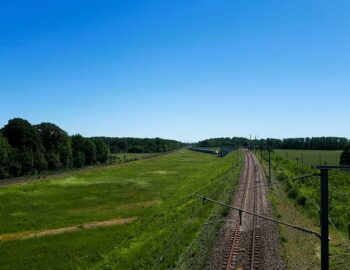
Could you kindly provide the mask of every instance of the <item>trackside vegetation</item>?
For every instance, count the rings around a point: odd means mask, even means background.
[[[219,218],[226,213],[224,209],[214,205],[202,207],[202,203],[193,194],[207,194],[224,201],[230,201],[230,194],[214,196],[217,192],[231,189],[236,185],[241,171],[243,156],[238,150],[222,158],[211,155],[181,149],[172,153],[128,163],[86,169],[33,182],[24,185],[10,186],[0,189],[0,257],[1,269],[34,269],[188,269],[201,269],[210,249],[210,243],[214,241],[218,226],[203,226],[206,222]],[[25,239],[20,238],[27,232],[42,232],[84,224],[125,218],[135,218],[131,223],[86,229],[82,226],[76,231]]]
[[[319,219],[320,183],[319,177],[316,176],[308,179],[289,181],[284,184],[276,186],[270,193],[271,199],[278,217],[284,220],[311,228],[315,231],[319,231]],[[339,171],[331,171],[329,178],[329,192],[330,218],[337,229],[336,231],[330,223],[330,235],[331,269],[350,269],[350,257],[342,238],[347,239],[347,226],[350,219],[350,174]],[[319,269],[319,239],[285,228],[281,225],[281,239],[284,247],[285,257],[290,269]],[[274,178],[281,181],[294,178],[299,176],[318,173],[318,171],[309,166],[284,159],[282,154],[272,154],[272,163]],[[267,165],[267,153],[262,156]]]

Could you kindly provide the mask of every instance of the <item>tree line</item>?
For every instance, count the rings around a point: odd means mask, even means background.
[[[312,150],[343,150],[348,143],[349,145],[349,141],[347,138],[339,137],[318,137],[294,138],[278,139],[270,138],[257,140],[257,139],[250,140],[246,138],[240,137],[235,137],[231,138],[227,137],[225,138],[217,138],[207,139],[199,142],[198,145],[201,147],[220,147],[224,146],[237,147],[247,147],[263,149],[267,147],[270,147],[274,149],[289,149]]]
[[[111,153],[154,153],[165,152],[177,149],[183,146],[182,143],[175,140],[170,140],[158,138],[133,138],[125,137],[127,138],[104,137],[95,137],[92,139],[101,140],[108,145]]]
[[[109,147],[101,140],[86,138],[78,134],[70,136],[62,129],[56,125],[51,123],[41,123],[37,125],[33,125],[24,119],[19,118],[15,118],[10,120],[0,131],[0,178],[15,177],[36,173],[47,170],[56,170],[65,169],[73,167],[79,167],[101,163],[107,163],[109,156]]]
[[[220,138],[214,138],[203,140],[198,142],[198,146],[201,147],[232,147],[236,148],[243,147],[248,147],[249,145],[249,139],[242,137],[233,137],[231,138],[227,137],[224,137]]]
[[[183,146],[180,142],[158,138],[152,139],[118,138],[96,137],[88,138],[78,135],[69,136],[68,133],[56,125],[51,123],[41,123],[37,125],[33,125],[24,119],[19,118],[15,118],[10,120],[0,131],[0,178],[18,177],[31,174],[33,175],[43,171],[51,171],[107,163],[109,159],[110,153],[125,152],[131,152],[135,153],[140,152],[162,152],[171,150]]]
[[[308,137],[304,138],[290,138],[284,139],[282,140],[281,149],[294,149],[315,150],[343,150],[345,147],[349,142],[350,141],[346,138],[342,137],[313,137],[311,138]]]
[[[258,148],[263,149],[269,146],[278,149],[281,144],[281,140],[277,139],[270,138],[266,139],[261,139],[259,140],[255,139],[251,140],[247,138],[241,137],[223,137],[221,138],[214,138],[208,139],[198,142],[197,146],[202,147],[215,147],[237,149],[241,147],[250,148]]]

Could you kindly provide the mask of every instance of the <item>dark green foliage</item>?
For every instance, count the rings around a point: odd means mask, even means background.
[[[177,149],[183,146],[182,143],[174,140],[170,140],[158,138],[151,139],[149,138],[142,139],[138,138],[123,138],[101,137],[95,137],[91,139],[98,139],[104,141],[109,147],[111,153],[156,153],[169,151]]]
[[[9,171],[9,167],[12,150],[10,145],[8,144],[7,139],[3,136],[1,132],[0,133],[0,178],[4,178],[8,176]]]
[[[96,163],[96,146],[92,140],[88,138],[84,138],[84,137],[78,134],[71,137],[72,143],[73,159],[73,163],[75,167],[81,167],[85,165],[91,165]]]
[[[306,204],[306,200],[307,200],[305,196],[301,195],[297,196],[297,203],[302,206],[304,206]]]
[[[110,153],[109,147],[107,145],[102,139],[98,139],[94,138],[96,139],[92,139],[96,147],[96,160],[100,163],[105,163],[108,161]]]
[[[278,147],[282,144],[282,140],[276,139],[271,138],[258,140],[256,139],[250,140],[246,138],[240,137],[233,137],[231,138],[227,137],[225,138],[214,138],[201,141],[197,144],[201,147],[228,147],[236,149],[240,147],[246,147],[246,148],[250,147],[255,148],[264,149],[269,145],[273,148],[280,148]]]
[[[14,150],[11,163],[10,170],[12,175],[17,176],[29,173],[35,173],[42,170],[47,168],[47,164],[44,153],[44,149],[40,135],[37,129],[33,126],[27,121],[19,118],[16,118],[9,121],[7,125],[5,125],[2,131],[7,140]]]
[[[341,137],[325,137],[287,138],[282,140],[270,138],[257,140],[257,139],[250,140],[246,138],[239,137],[235,137],[231,138],[227,137],[228,138],[214,138],[201,141],[198,144],[198,146],[203,147],[218,147],[229,146],[238,148],[239,147],[248,147],[250,146],[255,148],[264,149],[269,145],[274,149],[294,149],[317,150],[340,150],[344,149],[344,146],[349,143],[348,139]]]
[[[199,142],[199,147],[222,147],[224,146],[229,147],[229,146],[238,148],[239,147],[248,147],[249,143],[249,139],[240,137],[235,137],[231,138],[227,137],[225,138],[213,138],[204,140]]]
[[[343,165],[350,165],[350,145],[347,145],[344,150],[342,154],[341,155],[340,160],[340,164]]]
[[[280,148],[285,149],[295,149],[318,150],[339,150],[344,149],[345,145],[348,144],[349,140],[345,138],[341,137],[313,137],[311,138],[307,137],[305,138],[291,138],[283,139],[283,142]]]
[[[159,138],[150,139],[128,138],[111,138],[105,137],[85,138],[80,135],[75,135],[71,137],[63,130],[55,124],[46,122],[33,126],[26,120],[19,118],[14,118],[1,130],[0,141],[0,178],[23,176],[30,173],[33,174],[46,170],[58,170],[73,167],[81,167],[98,163],[107,163],[109,160],[110,152],[115,153],[157,153],[169,151],[182,147],[182,143],[172,140],[167,140]]]
[[[80,135],[74,135],[71,137],[72,143],[72,147],[73,161],[73,165],[76,167],[80,167],[84,166],[85,162],[85,138]]]
[[[96,163],[96,146],[92,140],[88,138],[84,138],[84,147],[85,161],[85,165],[91,165],[95,163]]]
[[[45,149],[45,156],[48,164],[48,168],[54,170],[63,168],[67,168],[71,164],[72,154],[71,141],[67,133],[57,126],[51,123],[42,123],[35,126],[39,132]]]

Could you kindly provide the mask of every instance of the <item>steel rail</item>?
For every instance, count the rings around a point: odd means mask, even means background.
[[[242,224],[243,220],[243,218],[240,211],[239,215],[238,220],[239,218],[239,222],[236,223],[235,228],[234,235],[232,240],[232,244],[231,246],[229,255],[226,266],[226,270],[227,270],[231,269],[233,264],[234,264],[234,252],[237,244],[237,239],[239,239],[239,233],[240,235],[239,228],[240,224]],[[245,179],[246,179],[245,186],[248,186],[249,182],[250,170],[250,161],[248,156],[249,152],[247,152],[247,165]],[[241,207],[243,206],[246,199],[247,194],[245,191],[240,202]]]
[[[238,207],[231,206],[222,202],[214,200],[204,196],[196,194],[195,196],[202,199],[204,203],[206,201],[207,201],[215,203],[232,209],[239,211],[267,220],[293,228],[297,230],[303,231],[303,232],[312,234],[320,238],[321,236],[320,234],[311,230],[285,222],[271,218],[261,215],[254,213],[253,212],[238,208]]]

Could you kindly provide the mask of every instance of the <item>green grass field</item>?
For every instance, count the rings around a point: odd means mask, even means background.
[[[128,163],[81,170],[54,177],[25,184],[0,188],[0,264],[2,270],[9,269],[119,269],[165,269],[169,268],[188,269],[190,264],[200,265],[203,254],[203,234],[210,240],[215,233],[215,227],[207,229],[203,225],[208,219],[225,214],[220,207],[208,204],[203,207],[200,201],[193,196],[196,192],[209,195],[216,192],[233,188],[239,176],[242,162],[242,154],[237,151],[223,158],[219,158],[211,155],[185,150],[181,150],[169,154]],[[26,239],[9,239],[19,237],[27,232],[36,232],[79,225],[79,231]],[[138,218],[131,223],[90,229],[83,228],[78,224],[132,217]],[[228,194],[220,200],[229,201]]]
[[[160,155],[165,153],[118,153],[116,154],[112,154],[110,155],[110,159],[111,163],[121,163],[133,161],[143,159],[152,157]]]
[[[301,163],[303,161],[305,165],[313,166],[314,165],[323,165],[326,163],[329,165],[339,165],[340,156],[342,152],[342,151],[338,150],[332,151],[334,150],[295,150],[277,149],[279,150],[274,150],[274,152],[282,157],[282,158]]]

